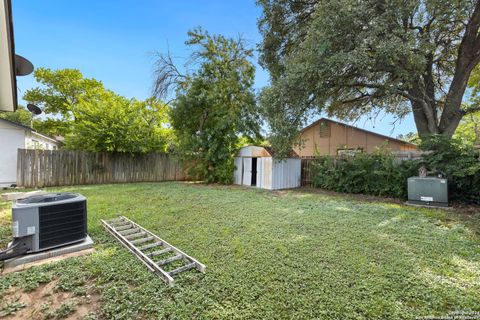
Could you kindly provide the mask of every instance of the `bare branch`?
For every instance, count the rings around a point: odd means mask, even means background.
[[[153,96],[159,99],[167,97],[171,90],[177,88],[183,81],[186,77],[186,75],[183,75],[178,69],[173,61],[172,57],[169,52],[166,54],[157,53],[155,53],[157,60],[155,63],[154,77],[155,77],[153,88]]]

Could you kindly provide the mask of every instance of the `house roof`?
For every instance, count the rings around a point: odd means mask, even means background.
[[[32,131],[37,131],[32,128],[10,120],[2,118],[0,118],[0,121],[2,121],[13,126],[15,126],[25,130]]]
[[[58,143],[59,142],[55,139],[39,133],[34,129],[28,126],[23,125],[3,118],[0,118],[0,121],[4,121],[3,122],[8,124],[30,132],[41,137],[51,140]]]
[[[406,141],[391,137],[371,131],[353,126],[345,123],[326,118],[321,118],[302,129],[301,132],[303,132],[312,127],[323,121],[327,121],[328,122],[333,123],[357,130],[383,138],[389,140],[395,141],[409,145],[417,147],[415,144]]]

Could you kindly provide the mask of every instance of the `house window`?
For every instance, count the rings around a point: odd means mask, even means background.
[[[331,134],[330,125],[328,122],[321,122],[319,125],[319,134],[320,138],[329,138]]]
[[[40,144],[39,141],[38,141],[34,139],[32,139],[33,149],[38,149],[40,148]]]

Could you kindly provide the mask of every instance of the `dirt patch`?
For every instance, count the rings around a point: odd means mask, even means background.
[[[3,295],[0,307],[0,318],[8,320],[13,319],[30,319],[34,320],[41,319],[81,319],[90,314],[96,314],[99,309],[99,294],[90,289],[93,286],[86,285],[87,293],[82,296],[76,296],[71,292],[65,292],[57,290],[58,279],[46,284],[42,284],[35,290],[30,292],[26,292],[18,288],[12,288]]]

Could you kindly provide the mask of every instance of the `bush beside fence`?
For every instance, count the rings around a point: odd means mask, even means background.
[[[312,178],[312,186],[320,188],[327,189],[339,192],[368,194],[372,195],[405,198],[407,193],[407,181],[408,177],[416,175],[418,166],[416,160],[397,162],[392,154],[369,154],[363,153],[352,157],[342,157],[320,156],[313,161],[311,169],[313,173]]]
[[[101,153],[94,153],[79,151],[57,150],[35,150],[19,149],[17,160],[17,185],[25,187],[42,187],[72,185],[117,183],[140,182],[157,182],[162,181],[185,180],[186,176],[179,161],[166,154],[159,153],[141,154]]]
[[[396,197],[405,199],[407,195],[407,179],[412,176],[417,176],[420,165],[424,164],[431,173],[440,173],[449,180],[449,199],[456,202],[480,204],[480,164],[479,153],[470,147],[460,145],[453,139],[442,144],[436,141],[437,149],[431,148],[429,152],[424,153],[419,157],[412,159],[403,159],[399,162],[397,156],[391,153],[380,150],[372,154],[362,153],[353,156],[319,156],[313,159],[302,159],[302,185],[307,185],[339,192],[368,194],[372,195]]]

